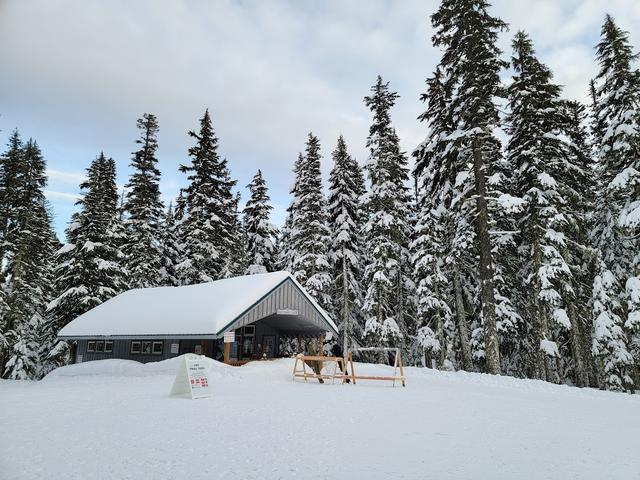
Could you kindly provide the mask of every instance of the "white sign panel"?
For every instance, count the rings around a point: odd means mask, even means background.
[[[171,354],[178,354],[179,352],[179,344],[177,343],[172,343],[171,346]]]
[[[235,341],[235,331],[231,331],[229,332],[225,332],[224,335],[224,343],[234,343]]]
[[[177,395],[190,393],[192,399],[211,397],[211,390],[208,377],[208,361],[206,357],[192,354],[184,355],[184,361],[181,362],[180,369],[176,377],[171,391],[171,395]]]
[[[277,309],[277,312],[275,312],[279,315],[286,315],[295,316],[299,314],[299,311],[295,309]]]

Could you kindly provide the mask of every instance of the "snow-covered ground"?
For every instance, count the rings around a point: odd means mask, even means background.
[[[61,368],[41,382],[0,381],[0,480],[36,479],[59,480],[84,479],[275,479],[279,478],[420,479],[636,479],[640,478],[640,397],[553,385],[542,382],[476,374],[438,372],[426,369],[407,368],[408,387],[393,388],[386,382],[370,382],[355,386],[291,382],[292,359],[252,363],[238,369],[211,362],[212,398],[196,400],[168,396],[179,359],[143,365],[131,361],[109,360]],[[360,371],[386,371],[386,367],[360,364]]]

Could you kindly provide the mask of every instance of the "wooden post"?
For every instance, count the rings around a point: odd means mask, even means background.
[[[299,334],[297,337],[297,352],[295,353],[300,354],[301,352],[301,337]]]
[[[224,362],[225,364],[229,364],[230,362],[230,357],[231,343],[225,342],[224,345]]]
[[[320,335],[318,338],[318,345],[319,355],[320,357],[324,356],[324,350],[323,339],[324,335]],[[323,367],[323,363],[324,362],[320,361],[318,363],[319,367],[319,371],[321,372]]]

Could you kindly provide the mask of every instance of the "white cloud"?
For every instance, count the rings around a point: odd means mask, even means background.
[[[78,194],[48,190],[44,190],[44,194],[49,200],[54,201],[70,202],[74,203],[82,197]]]
[[[392,114],[404,149],[410,152],[425,134],[416,118],[424,108],[418,98],[441,53],[431,46],[429,15],[437,9],[438,0],[336,0],[319,2],[292,0],[175,0],[170,2],[113,0],[3,0],[0,4],[0,56],[3,70],[0,79],[0,127],[3,135],[14,127],[37,139],[51,163],[50,177],[54,191],[80,182],[84,168],[102,150],[118,162],[119,184],[125,183],[136,136],[135,119],[144,112],[156,113],[160,121],[159,154],[164,199],[174,196],[186,179],[176,168],[187,161],[188,130],[195,128],[205,107],[211,109],[221,149],[241,190],[259,167],[263,169],[273,201],[287,206],[292,164],[311,130],[319,136],[323,147],[323,173],[330,169],[330,153],[340,132],[344,135],[351,152],[362,163],[366,157],[365,142],[370,116],[362,100],[379,73],[402,95]],[[588,82],[595,70],[593,50],[605,12],[610,12],[631,34],[631,40],[640,50],[640,11],[635,0],[533,0],[529,1],[495,0],[492,12],[511,24],[511,31],[502,35],[499,43],[509,58],[511,37],[520,28],[530,33],[542,60],[549,64],[569,97],[583,99]]]

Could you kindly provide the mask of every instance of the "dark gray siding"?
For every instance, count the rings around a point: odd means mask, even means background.
[[[153,355],[131,354],[130,352],[131,342],[136,340],[113,339],[113,353],[93,352],[87,352],[87,344],[89,340],[77,340],[76,363],[98,360],[109,359],[113,358],[120,359],[129,359],[144,363],[163,360],[179,356],[171,353],[171,344],[180,343],[180,340],[154,340],[157,341],[163,341],[163,351],[161,355]],[[96,338],[95,341],[106,340],[103,338]]]
[[[228,329],[238,328],[255,322],[260,319],[276,314],[278,310],[285,309],[289,309],[298,310],[298,316],[303,317],[316,325],[323,330],[327,329],[326,322],[320,313],[291,280],[287,280],[240,317],[238,320],[229,325]]]

